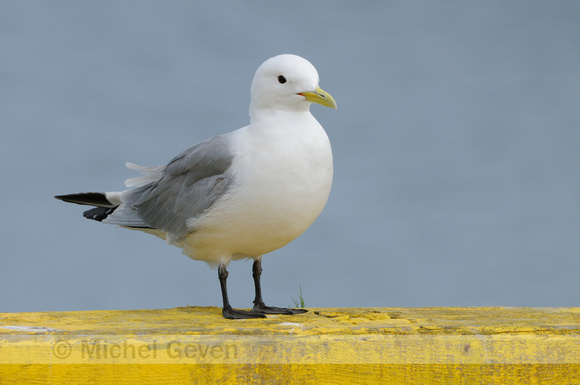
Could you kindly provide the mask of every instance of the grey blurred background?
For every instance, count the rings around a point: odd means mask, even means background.
[[[308,59],[318,68],[322,87],[337,99],[338,111],[314,105],[311,110],[328,132],[335,155],[335,181],[329,202],[319,219],[301,238],[264,258],[263,280],[266,303],[287,307],[298,296],[300,284],[307,306],[578,306],[580,259],[580,3],[576,1],[476,2],[383,1],[239,2],[231,0],[207,3],[179,1],[11,1],[0,2],[0,196],[2,200],[0,239],[0,312],[67,310],[165,308],[189,305],[222,305],[216,272],[152,236],[84,220],[81,207],[58,202],[52,195],[85,191],[110,191],[123,189],[123,180],[136,175],[124,167],[126,160],[147,166],[164,164],[182,150],[206,138],[248,124],[249,86],[256,68],[267,58],[282,53],[295,53]],[[230,264],[230,292],[233,306],[250,307],[253,296],[250,262]]]

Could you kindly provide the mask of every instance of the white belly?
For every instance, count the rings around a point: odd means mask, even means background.
[[[195,222],[193,231],[179,246],[183,247],[185,254],[194,259],[202,260],[211,264],[226,263],[233,259],[257,257],[275,250],[289,243],[303,233],[314,221],[322,210],[328,198],[331,186],[333,173],[331,147],[324,132],[321,127],[315,134],[292,141],[278,141],[270,137],[269,146],[254,141],[251,136],[242,138],[247,141],[243,147],[245,151],[237,154],[232,170],[237,179],[231,189],[206,216]]]

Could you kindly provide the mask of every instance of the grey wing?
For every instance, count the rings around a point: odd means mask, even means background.
[[[233,160],[233,155],[230,144],[231,140],[227,134],[206,140],[186,150],[169,162],[165,168],[160,179],[127,192],[123,199],[123,203],[107,218],[106,222],[123,226],[134,227],[145,227],[163,230],[172,234],[178,238],[185,236],[188,232],[187,221],[200,216],[225,194],[234,178],[228,171]]]

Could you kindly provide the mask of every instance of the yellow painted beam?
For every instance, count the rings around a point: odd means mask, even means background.
[[[268,384],[473,384],[580,384],[580,308],[331,308],[310,309],[308,314],[289,316],[273,316],[257,320],[227,320],[221,317],[221,309],[210,307],[189,307],[159,310],[13,313],[0,313],[0,383],[103,384],[259,383]]]

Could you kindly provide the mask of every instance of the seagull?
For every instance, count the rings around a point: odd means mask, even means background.
[[[155,235],[180,248],[191,259],[204,261],[212,267],[217,267],[223,302],[222,315],[228,319],[266,318],[266,314],[295,315],[307,310],[266,306],[263,300],[260,281],[262,256],[284,246],[298,237],[315,221],[327,202],[333,178],[333,162],[330,142],[323,128],[310,112],[312,102],[336,109],[336,104],[332,96],[320,88],[317,70],[309,61],[296,55],[284,54],[267,59],[257,70],[251,85],[250,124],[240,129],[205,140],[180,153],[165,166],[143,167],[127,162],[128,168],[141,172],[142,176],[125,180],[127,191],[80,193],[55,196],[58,200],[95,207],[84,212],[85,218]],[[252,310],[233,309],[227,293],[228,266],[231,260],[253,259],[252,274],[255,286],[255,297]]]

